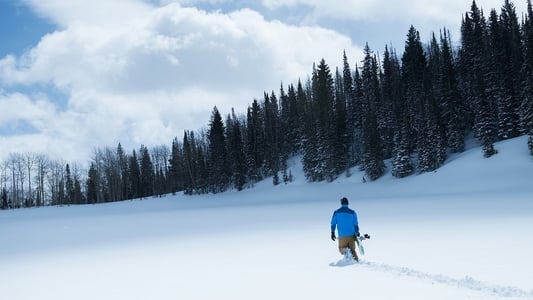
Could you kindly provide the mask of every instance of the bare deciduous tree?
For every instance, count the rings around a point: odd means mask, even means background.
[[[46,205],[45,180],[47,173],[48,173],[50,161],[45,155],[40,154],[36,156],[35,160],[37,164],[37,174],[36,179],[37,183],[36,204],[37,206],[41,206]]]
[[[28,191],[26,199],[26,206],[31,207],[29,206],[34,206],[33,192],[32,189],[31,183],[32,181],[31,172],[36,161],[36,156],[35,154],[31,152],[27,152],[24,156],[24,161],[27,172],[28,184]]]

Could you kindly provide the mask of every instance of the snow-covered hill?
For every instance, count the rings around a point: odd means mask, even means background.
[[[453,156],[436,172],[396,179],[388,175],[374,182],[362,183],[362,173],[355,169],[349,178],[343,177],[331,183],[306,183],[297,160],[291,166],[295,181],[287,185],[272,186],[270,179],[252,189],[215,195],[193,196],[176,196],[98,205],[25,209],[0,212],[0,298],[5,299],[338,299],[533,299],[533,238],[533,159],[528,153],[525,136],[495,144],[500,153],[488,159],[483,158],[478,147]],[[373,237],[364,244],[366,251],[362,263],[344,267],[333,267],[329,264],[340,259],[336,245],[329,237],[329,220],[344,195],[350,199],[350,206],[358,212],[362,231]]]

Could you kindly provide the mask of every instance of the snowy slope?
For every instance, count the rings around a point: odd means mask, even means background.
[[[451,157],[437,172],[396,179],[388,175],[375,182],[362,183],[362,173],[354,169],[350,178],[341,178],[331,183],[305,183],[300,165],[294,160],[292,167],[295,183],[273,187],[270,180],[258,184],[254,189],[217,195],[191,196],[178,195],[161,198],[89,206],[51,207],[0,212],[0,294],[2,299],[347,299],[533,299],[533,158],[528,154],[525,137],[497,143],[498,155],[485,160],[477,147]],[[371,234],[373,238],[365,242],[366,253],[362,263],[344,267],[331,267],[330,263],[341,259],[334,242],[329,239],[329,221],[342,196],[347,196],[358,213],[362,232]]]

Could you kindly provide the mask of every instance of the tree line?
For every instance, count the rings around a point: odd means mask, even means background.
[[[519,20],[513,2],[505,0],[499,13],[493,8],[487,17],[473,0],[470,10],[462,16],[460,45],[453,47],[449,31],[445,28],[434,34],[426,44],[421,42],[419,33],[413,25],[409,29],[401,58],[393,47],[386,45],[381,58],[367,44],[364,50],[364,59],[352,68],[344,52],[342,68],[331,69],[324,59],[313,65],[312,72],[305,81],[280,86],[279,92],[265,92],[261,100],[254,99],[244,114],[236,114],[234,110],[223,117],[215,105],[207,127],[196,131],[185,130],[182,138],[174,138],[171,146],[159,146],[150,150],[144,146],[127,154],[121,146],[96,150],[87,173],[84,177],[76,167],[49,161],[44,156],[32,154],[20,155],[14,154],[1,166],[1,208],[104,202],[146,197],[182,191],[187,194],[217,193],[232,189],[241,190],[271,176],[275,185],[293,180],[287,162],[290,157],[301,156],[307,181],[331,181],[356,166],[365,172],[364,180],[376,180],[386,172],[385,160],[391,160],[391,175],[400,178],[416,173],[434,171],[444,163],[449,154],[464,151],[466,134],[472,134],[480,144],[485,158],[497,154],[494,142],[526,134],[530,137],[527,146],[533,155],[533,12],[531,1],[527,0],[527,12]]]

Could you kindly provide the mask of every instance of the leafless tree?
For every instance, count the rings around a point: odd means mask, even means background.
[[[46,198],[45,179],[47,174],[49,170],[50,161],[45,155],[39,154],[35,158],[37,165],[37,174],[36,179],[37,183],[36,204],[38,206],[46,205]]]
[[[51,205],[61,205],[65,204],[65,184],[64,180],[65,176],[65,167],[66,163],[61,162],[57,161],[51,161],[49,165],[48,182],[51,195]]]
[[[70,199],[76,204],[83,204],[84,197],[83,195],[83,191],[81,183],[81,175],[84,171],[86,174],[86,170],[83,170],[80,166],[80,165],[76,163],[72,163],[71,166],[71,173],[72,179],[74,183],[74,196],[73,194],[74,199]]]
[[[5,191],[6,191],[7,193],[8,189],[7,185],[9,177],[8,175],[9,171],[9,162],[6,160],[0,164],[0,189],[2,193]],[[0,203],[0,207],[2,205],[4,205],[4,203]],[[9,207],[5,206],[4,209],[8,208]]]
[[[104,156],[105,158],[103,151],[99,149],[95,149],[93,152],[93,162],[98,175],[96,186],[97,186],[97,203],[105,202],[104,201],[105,199],[103,187],[104,187],[104,184],[102,176],[105,167],[104,162]]]
[[[27,172],[28,184],[28,191],[26,199],[26,206],[33,206],[35,205],[32,192],[33,194],[31,183],[32,181],[31,172],[36,161],[36,156],[35,154],[31,152],[27,152],[24,156],[24,161]]]
[[[104,152],[103,160],[104,168],[105,180],[108,192],[108,199],[105,201],[114,201],[121,200],[122,184],[120,176],[121,175],[118,157],[117,153],[113,149],[106,147],[103,152]]]
[[[12,186],[12,197],[13,207],[17,208],[22,207],[23,203],[22,203],[24,191],[25,170],[24,169],[24,159],[22,155],[17,153],[9,153],[9,165],[11,172],[12,178],[11,176]]]
[[[171,150],[170,149],[167,145],[162,145],[154,147],[153,147],[151,151],[152,156],[152,160],[154,167],[154,171],[157,171],[156,172],[161,168],[164,170],[166,170],[168,166],[168,161],[170,157]]]

